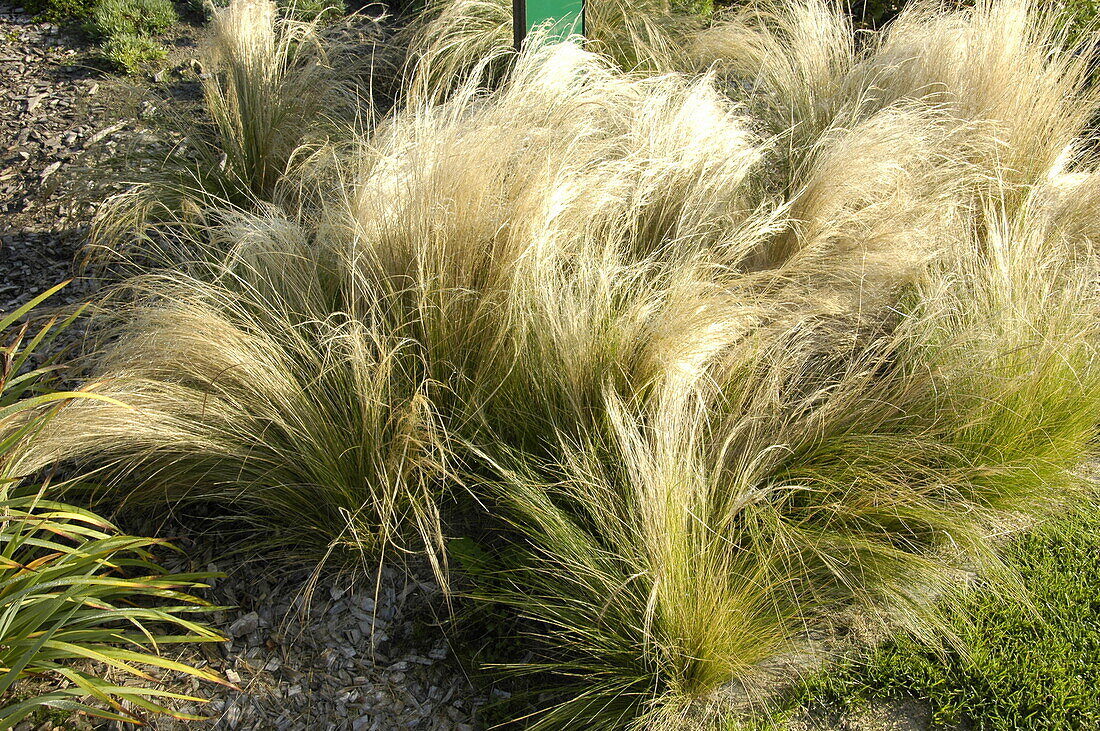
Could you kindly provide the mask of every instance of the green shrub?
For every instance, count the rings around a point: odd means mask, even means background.
[[[99,0],[94,7],[88,26],[91,33],[100,38],[111,39],[129,36],[149,36],[158,34],[166,30],[179,20],[171,0]]]
[[[42,706],[122,721],[140,721],[142,712],[167,713],[178,718],[199,718],[172,711],[160,704],[167,699],[202,701],[170,690],[122,684],[92,670],[73,667],[70,661],[92,661],[102,670],[144,681],[156,680],[142,666],[190,675],[200,679],[227,684],[218,674],[160,656],[160,647],[170,644],[225,641],[218,633],[186,616],[212,611],[210,604],[188,593],[214,574],[172,574],[153,562],[152,548],[172,549],[166,541],[125,535],[109,522],[86,510],[50,499],[49,483],[33,485],[14,479],[12,464],[18,453],[31,447],[41,430],[72,399],[102,400],[121,406],[91,389],[72,392],[55,392],[48,389],[57,367],[49,364],[29,369],[37,349],[45,348],[68,323],[51,320],[28,340],[28,327],[15,328],[13,324],[64,285],[57,286],[0,320],[0,331],[11,340],[3,350],[3,369],[0,373],[0,548],[0,664],[6,671],[0,679],[0,694],[7,702],[0,710],[0,727],[9,728]],[[26,678],[51,681],[44,692],[28,697],[17,683]]]
[[[101,51],[103,57],[117,69],[133,75],[152,65],[167,59],[167,50],[157,41],[146,36],[124,35],[117,35],[109,37],[103,45]]]
[[[1074,38],[1086,40],[1094,34],[1100,13],[1100,0],[1065,0],[1060,3],[1065,14],[1065,20]]]

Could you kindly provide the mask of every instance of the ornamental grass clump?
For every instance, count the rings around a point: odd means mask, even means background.
[[[130,169],[141,171],[129,191],[111,198],[96,216],[91,237],[101,255],[143,258],[145,262],[177,261],[197,253],[172,249],[170,231],[185,224],[200,225],[215,211],[226,209],[250,210],[267,202],[293,200],[293,190],[282,190],[306,145],[322,141],[339,129],[369,120],[374,115],[357,82],[370,49],[355,47],[335,26],[322,28],[319,20],[301,21],[280,14],[274,1],[250,0],[214,9],[209,36],[199,54],[203,64],[202,103],[199,109],[176,109],[164,119],[164,136],[172,150],[166,155],[159,151],[131,161]]]
[[[254,543],[289,558],[314,559],[336,549],[338,559],[378,557],[386,545],[400,545],[409,525],[419,526],[432,546],[438,545],[434,477],[445,465],[436,416],[415,343],[370,325],[363,313],[341,311],[328,292],[311,291],[332,275],[306,240],[295,241],[289,222],[280,257],[262,269],[225,274],[216,284],[175,273],[149,276],[129,283],[132,302],[118,313],[119,342],[96,367],[127,376],[102,383],[101,392],[127,404],[127,411],[107,404],[85,411],[91,420],[70,446],[53,445],[67,456],[95,449],[126,431],[137,437],[118,442],[108,458],[95,464],[114,480],[137,485],[121,502],[130,507],[192,499],[223,504],[235,530],[253,526]],[[322,319],[313,317],[320,309],[331,309]],[[263,282],[257,286],[247,280],[251,274]]]
[[[203,210],[204,226],[174,226],[175,251],[197,252],[196,259],[127,281],[118,306],[94,314],[104,338],[90,368],[102,394],[135,407],[137,418],[108,402],[76,402],[59,414],[18,465],[26,472],[60,459],[95,471],[113,498],[135,506],[204,500],[289,552],[356,562],[404,551],[425,552],[444,581],[456,555],[465,597],[510,608],[520,616],[526,659],[498,663],[506,672],[541,675],[527,721],[538,729],[671,729],[698,726],[728,710],[759,704],[776,682],[827,654],[832,627],[859,623],[867,636],[898,628],[929,644],[953,640],[937,599],[964,572],[979,571],[996,591],[1019,589],[998,558],[994,534],[1079,499],[1078,465],[1088,456],[1100,414],[1096,216],[1100,184],[1083,146],[1096,99],[1081,87],[1085,67],[1049,16],[1028,0],[1002,0],[955,12],[917,1],[887,30],[856,45],[848,17],[824,1],[790,1],[725,15],[703,30],[681,27],[661,41],[686,48],[673,65],[623,71],[620,59],[570,44],[528,47],[517,59],[491,53],[468,74],[466,42],[431,36],[400,107],[368,131],[313,150],[280,184],[296,190],[292,203]]]
[[[1090,53],[1085,46],[1073,45],[1057,14],[1034,2],[976,2],[973,8],[947,13],[935,2],[912,2],[882,33],[865,34],[858,50],[849,20],[826,0],[807,2],[748,5],[727,15],[687,41],[692,66],[717,72],[731,96],[747,106],[777,139],[784,139],[777,162],[793,176],[805,163],[803,156],[819,148],[822,139],[910,103],[936,111],[957,137],[949,156],[974,164],[998,197],[1025,190],[1057,167],[1059,158],[1085,133],[1096,104],[1096,91],[1087,87]]]

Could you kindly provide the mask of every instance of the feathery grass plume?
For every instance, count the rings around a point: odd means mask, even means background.
[[[239,0],[215,12],[212,22],[212,39],[207,53],[215,72],[203,80],[205,105],[218,132],[219,148],[226,157],[226,166],[239,177],[242,188],[261,201],[270,199],[279,180],[287,174],[291,158],[316,123],[339,108],[350,88],[333,87],[336,79],[314,25],[279,18],[275,4],[264,0]]]
[[[647,0],[627,3],[620,0],[589,0],[586,4],[586,17],[590,31],[586,33],[590,49],[612,58],[619,67],[626,71],[661,72],[682,68],[680,44],[684,36],[706,26],[708,11],[699,4],[693,7],[687,2],[670,2],[666,0]]]
[[[727,244],[723,228],[714,226],[702,209],[686,206],[675,191],[697,189],[699,199],[713,192],[705,210],[741,221],[750,211],[737,190],[756,157],[749,134],[736,124],[728,105],[704,84],[692,86],[674,77],[635,82],[618,76],[592,55],[565,45],[537,53],[541,61],[522,67],[489,105],[477,85],[469,84],[447,105],[410,108],[379,129],[357,153],[344,203],[331,205],[324,218],[324,236],[342,242],[354,256],[355,276],[391,290],[394,304],[388,311],[396,327],[423,344],[435,380],[446,383],[460,377],[463,391],[475,387],[495,392],[500,375],[511,370],[511,355],[500,354],[513,321],[524,316],[523,293],[543,285],[532,279],[568,266],[589,236],[593,248],[615,236],[631,237],[638,258],[649,257],[648,247],[674,249],[670,239],[703,229],[709,238],[696,237],[697,246]],[[702,152],[711,145],[722,145],[727,153],[716,162]],[[653,116],[664,119],[679,115],[674,124],[662,125]],[[696,133],[710,136],[686,145]],[[624,257],[608,249],[607,257]]]
[[[727,81],[726,89],[750,106],[771,132],[791,138],[775,150],[792,156],[782,165],[793,174],[806,151],[830,128],[847,129],[902,101],[918,101],[938,108],[967,134],[958,136],[959,154],[978,164],[991,183],[1012,188],[1038,183],[1072,142],[1084,134],[1097,109],[1097,91],[1086,87],[1091,54],[1085,41],[1070,41],[1056,7],[1028,0],[979,0],[971,7],[948,11],[936,0],[911,1],[884,32],[865,35],[858,49],[849,20],[831,0],[761,1],[742,6],[692,37],[689,52],[697,68],[717,68]]]
[[[63,414],[45,434],[58,456],[79,456],[117,484],[135,487],[116,497],[129,507],[192,500],[222,504],[230,516],[254,527],[261,546],[313,562],[335,550],[335,559],[346,563],[379,556],[385,546],[401,546],[418,529],[433,547],[438,544],[435,489],[443,469],[437,421],[415,343],[371,326],[372,315],[334,309],[321,320],[302,313],[297,285],[315,286],[332,273],[315,264],[307,240],[297,252],[287,252],[256,276],[283,276],[251,288],[246,275],[226,273],[234,282],[213,283],[179,274],[153,275],[130,284],[136,302],[120,311],[119,342],[104,355],[96,370],[105,376],[101,392],[130,405],[134,412],[104,404],[78,409],[90,422],[68,438],[77,411]]]
[[[953,447],[967,456],[967,467],[974,470],[972,491],[965,497],[975,504],[1002,512],[1020,511],[1030,515],[1041,514],[1073,501],[1079,481],[1072,469],[1087,456],[1097,428],[1094,415],[1097,402],[1097,263],[1095,250],[1075,246],[1058,225],[1043,225],[1053,215],[1043,209],[1042,195],[1036,192],[1018,214],[990,211],[979,241],[980,253],[922,280],[919,317],[923,361],[941,377],[946,412],[958,423],[952,427]]]
[[[404,95],[414,99],[444,99],[451,89],[469,80],[469,76],[484,77],[487,81],[500,79],[510,66],[514,54],[513,43],[512,8],[510,4],[501,0],[440,0],[431,4],[401,35],[409,46],[406,74],[408,78]]]
[[[1091,53],[1086,43],[1073,43],[1061,25],[1058,6],[1029,0],[980,0],[973,7],[945,15],[937,3],[920,1],[906,8],[884,36],[861,72],[863,86],[878,106],[894,103],[897,99],[921,97],[941,104],[961,122],[979,121],[991,127],[974,131],[996,142],[988,146],[983,164],[1000,185],[1032,185],[1042,181],[1071,143],[1086,134],[1097,107],[1097,90],[1087,87]]]
[[[670,228],[682,208],[670,202],[692,200],[712,223],[706,187],[641,186],[626,163],[589,178],[579,171],[570,173],[584,199],[562,198],[554,224],[586,235],[556,266],[538,268],[541,279],[513,290],[516,322],[525,322],[509,378],[501,388],[475,398],[488,432],[476,441],[490,464],[502,463],[500,485],[491,504],[503,505],[531,547],[508,588],[484,590],[546,625],[551,649],[532,669],[558,668],[562,675],[600,678],[571,685],[572,695],[543,719],[547,727],[618,725],[641,712],[641,725],[676,722],[693,699],[717,688],[687,676],[688,669],[623,651],[623,647],[661,647],[671,635],[693,647],[683,626],[659,627],[644,635],[646,602],[614,624],[595,610],[624,583],[642,588],[661,568],[640,560],[607,568],[602,557],[637,557],[637,544],[664,534],[633,528],[629,543],[612,530],[619,522],[593,513],[634,516],[640,509],[623,477],[603,481],[547,460],[547,455],[580,453],[616,465],[627,461],[619,451],[582,441],[600,436],[604,392],[635,401],[674,374],[697,373],[716,353],[737,352],[737,368],[722,377],[725,402],[707,419],[693,418],[664,429],[682,434],[701,421],[718,423],[709,441],[727,455],[709,465],[723,488],[714,492],[743,499],[702,522],[720,535],[737,536],[745,556],[761,555],[762,567],[777,579],[769,607],[788,605],[817,618],[858,604],[874,611],[891,608],[893,621],[930,640],[940,622],[929,602],[950,567],[977,561],[997,570],[985,533],[999,510],[1024,497],[1014,464],[999,462],[1001,450],[958,433],[966,422],[941,416],[940,385],[901,334],[893,334],[901,315],[872,306],[871,285],[889,290],[918,280],[929,259],[975,254],[967,192],[983,182],[965,161],[953,158],[955,127],[938,110],[907,102],[871,117],[852,131],[832,130],[806,152],[805,185],[793,193],[782,236],[758,248],[736,238],[727,251],[701,227]],[[641,276],[650,255],[658,272],[705,253],[712,270],[760,257],[754,278],[729,270],[717,280],[735,292],[748,331],[733,337],[735,317],[705,296],[707,277],[683,279],[696,322],[671,318],[659,303],[674,289]],[[1054,418],[1040,429],[1071,448],[1050,463],[1066,471],[1082,456],[1089,432],[1078,429],[1096,414],[1089,339],[1081,338],[1082,370],[1076,404],[1091,416],[1074,425]],[[600,198],[606,180],[623,180],[625,206],[617,216],[569,223]],[[713,640],[699,665],[729,669],[740,643]],[[974,498],[987,473],[999,473],[997,506]],[[784,614],[760,615],[762,636],[783,637]],[[676,124],[665,119],[638,138],[671,142]],[[765,325],[777,316],[790,329],[768,349]],[[634,142],[647,171],[663,170],[653,149]],[[503,159],[507,136],[496,126],[483,123]],[[456,167],[436,190],[444,200],[463,170]],[[468,149],[472,139],[441,139],[441,149]],[[798,254],[774,253],[775,244],[794,238]],[[750,292],[767,292],[773,299],[754,310]],[[483,181],[498,163],[478,158]],[[643,226],[649,209],[663,214],[656,226]],[[679,351],[698,357],[690,366],[672,356]],[[697,103],[698,119],[721,119]],[[680,509],[680,519],[698,519],[699,510]],[[780,210],[761,231],[784,224]],[[1079,311],[1095,313],[1095,304],[1082,297]],[[712,340],[706,349],[692,344],[695,336]],[[667,188],[671,201],[650,198]],[[700,551],[677,547],[701,562]],[[661,345],[664,359],[646,356]],[[574,656],[562,645],[586,648]],[[704,150],[714,138],[696,137]],[[735,348],[744,339],[759,349]],[[1073,333],[1053,331],[1052,342]]]
[[[786,174],[779,165],[769,167],[769,181],[786,200],[786,229],[744,265],[751,270],[779,269],[797,277],[804,272],[818,280],[810,283],[802,275],[800,286],[822,292],[826,280],[832,280],[837,306],[855,311],[856,302],[873,307],[887,290],[919,274],[925,264],[960,247],[959,228],[973,215],[973,198],[984,182],[979,169],[957,154],[962,132],[937,109],[906,103],[882,111],[849,128],[829,128],[808,148],[797,153],[801,160],[797,168]],[[762,165],[775,162],[774,140]],[[847,304],[838,302],[845,295],[853,300]]]
[[[494,576],[487,563],[474,571],[476,598],[508,604],[529,620],[535,659],[505,667],[515,673],[547,672],[560,682],[558,701],[535,712],[535,728],[680,728],[727,707],[767,697],[768,666],[807,650],[801,627],[819,628],[852,611],[935,644],[948,632],[943,612],[931,601],[964,570],[977,570],[1012,591],[989,536],[1011,515],[1041,515],[1077,499],[1080,482],[1073,472],[1088,454],[1100,410],[1100,363],[1096,349],[1097,277],[1093,259],[1073,260],[1033,222],[1021,219],[996,232],[994,254],[979,255],[980,242],[901,299],[893,324],[873,315],[852,335],[853,320],[804,311],[800,321],[767,328],[758,309],[745,337],[714,337],[715,353],[704,372],[668,369],[651,392],[623,403],[613,374],[607,374],[604,409],[584,403],[594,414],[578,439],[559,419],[552,427],[560,442],[546,450],[516,449],[508,438],[481,437],[477,448],[498,478],[486,502],[502,512],[522,542],[497,554],[506,571]],[[556,371],[517,367],[516,376],[548,379],[529,384],[530,393],[544,391]],[[733,318],[710,308],[712,336]],[[700,331],[673,319],[675,332]]]
[[[707,85],[673,77],[637,82],[619,77],[595,56],[566,45],[542,51],[488,106],[472,84],[452,105],[404,111],[357,149],[344,195],[321,196],[327,207],[314,222],[289,220],[273,206],[254,214],[221,214],[200,245],[228,253],[225,260],[192,277],[176,270],[137,279],[129,287],[138,302],[114,318],[99,314],[111,344],[94,365],[107,390],[139,409],[140,419],[109,409],[72,408],[54,425],[56,455],[88,460],[119,480],[142,478],[130,501],[196,498],[233,502],[235,514],[255,515],[262,525],[295,524],[301,531],[278,530],[280,541],[321,551],[331,540],[373,554],[397,533],[395,521],[431,527],[434,493],[442,473],[439,428],[445,405],[453,405],[445,424],[464,421],[457,405],[495,397],[513,367],[514,323],[523,316],[525,291],[565,281],[576,248],[575,231],[592,231],[588,256],[619,260],[611,270],[592,269],[593,282],[659,250],[677,252],[676,240],[693,240],[698,249],[740,246],[713,219],[742,220],[749,212],[738,191],[758,155],[727,103]],[[694,281],[685,280],[676,305],[689,314],[695,306]],[[639,334],[661,325],[657,315],[638,308]],[[64,433],[79,411],[87,420],[71,438]],[[614,367],[615,350],[606,350],[599,365]],[[352,541],[343,512],[357,516]],[[717,161],[703,152],[712,147],[724,151]],[[682,192],[707,206],[692,206]],[[675,257],[691,259],[686,247]]]
[[[700,471],[699,412],[689,414],[659,407],[644,417],[609,393],[603,435],[590,431],[579,443],[562,436],[557,463],[545,462],[496,442],[489,447],[502,480],[487,490],[487,497],[511,527],[515,544],[493,558],[504,569],[473,571],[473,598],[507,605],[531,623],[524,643],[535,652],[533,659],[500,668],[518,674],[540,674],[539,689],[555,695],[532,713],[529,728],[564,729],[683,728],[717,710],[709,701],[715,690],[735,679],[756,691],[762,664],[792,650],[805,607],[785,601],[787,576],[776,552],[729,538],[724,487]]]
[[[975,563],[998,570],[986,531],[1007,509],[1043,510],[1043,503],[1073,484],[1069,473],[1085,454],[1097,413],[1094,339],[1088,324],[1097,312],[1088,281],[1024,320],[1000,323],[1000,336],[986,355],[1007,368],[981,377],[971,362],[952,361],[922,329],[937,318],[903,307],[859,342],[844,336],[865,303],[846,298],[834,326],[823,328],[803,312],[790,334],[764,356],[742,360],[732,416],[718,406],[714,442],[736,458],[734,474],[742,489],[716,492],[759,495],[728,514],[743,542],[753,536],[788,572],[783,586],[794,587],[793,605],[808,613],[819,606],[836,612],[854,604],[892,611],[892,620],[931,640],[940,621],[929,604],[950,567]],[[906,104],[877,114],[846,135],[835,130],[816,143],[822,153],[807,155],[808,169],[825,180],[847,171],[842,161],[855,157],[851,189],[803,188],[795,196],[796,236],[811,256],[767,256],[768,267],[783,266],[756,279],[800,282],[812,309],[833,299],[828,287],[866,267],[896,286],[917,280],[929,258],[961,259],[957,276],[972,280],[960,292],[954,332],[974,332],[990,325],[980,317],[983,297],[1000,296],[1006,312],[1016,312],[1030,296],[1027,290],[1003,292],[1002,270],[982,259],[988,232],[971,241],[974,212],[966,197],[953,206],[954,194],[985,186],[965,160],[954,160],[952,135],[967,132],[944,120],[941,109]],[[599,564],[598,556],[637,556],[639,552],[612,530],[622,519],[593,519],[590,514],[611,505],[632,517],[639,510],[624,491],[567,471],[570,467],[538,465],[537,437],[516,442],[523,425],[479,440],[486,453],[500,448],[502,503],[533,546],[508,589],[496,595],[548,626],[549,658],[532,669],[556,667],[566,676],[599,677],[544,716],[546,727],[620,725],[652,699],[659,710],[638,724],[674,722],[684,705],[667,665],[643,681],[645,662],[621,649],[639,646],[639,625],[638,614],[618,627],[584,612],[625,582],[644,584],[639,565],[662,577],[651,565],[627,563],[618,574]],[[573,437],[568,411],[603,414],[596,404],[601,376],[614,385],[631,360],[606,333],[622,323],[609,318],[577,325],[619,356],[615,364],[588,369],[575,340],[553,343],[556,324],[604,301],[587,289],[584,297],[553,309],[524,342],[538,355],[518,359],[512,377],[528,387],[503,403],[524,403],[559,390],[575,396],[548,424]],[[1023,454],[999,442],[1019,435],[1001,427],[1012,422],[1016,398],[1033,399],[1033,384],[1049,378],[1056,388],[1054,408],[1033,412],[1028,438],[1046,439],[1052,448],[1035,450],[1028,468],[1015,461]],[[1063,343],[1074,352],[1071,366],[1015,358],[1045,350],[1047,343]],[[1038,260],[1033,246],[1012,258],[1011,278]],[[589,376],[585,389],[555,386],[571,368]],[[544,292],[561,302],[562,283],[529,289],[524,310]],[[1058,291],[1066,278],[1047,271],[1035,291]],[[1042,239],[1052,270],[1064,254],[1057,239]],[[1032,478],[1049,470],[1052,494],[1041,499]],[[953,392],[946,387],[964,373],[975,385]],[[583,647],[584,668],[562,645]],[[587,437],[600,432],[593,420],[579,420]],[[576,286],[584,277],[571,268],[567,284]],[[500,428],[503,420],[486,415],[485,423]],[[981,405],[982,394],[996,394],[992,404]],[[1076,322],[1061,319],[1069,312],[1082,313]],[[1041,219],[1028,219],[1020,229],[1038,226]],[[612,450],[611,465],[627,461]],[[634,387],[653,381],[627,377]],[[634,530],[632,540],[644,540],[645,530]],[[507,445],[524,444],[518,457]],[[997,221],[993,211],[976,217]],[[574,478],[581,487],[560,487]],[[691,236],[678,240],[690,249]]]
[[[688,40],[688,58],[702,68],[714,65],[728,78],[730,90],[754,104],[753,110],[773,134],[791,130],[793,150],[804,150],[833,124],[842,106],[859,100],[845,81],[855,63],[856,45],[850,19],[830,0],[797,0],[793,2],[770,2],[764,1],[739,4]]]
[[[293,199],[292,191],[280,191],[280,185],[291,174],[303,145],[319,142],[334,131],[370,119],[373,113],[356,82],[374,56],[335,26],[321,28],[317,21],[301,22],[279,14],[275,3],[269,0],[234,0],[227,7],[214,9],[210,36],[200,56],[208,72],[202,80],[202,108],[164,120],[176,147],[165,157],[145,162],[150,171],[129,190],[109,200],[93,225],[93,248],[119,249],[136,248],[139,254],[167,263],[195,254],[177,251],[158,229],[190,222],[201,224],[210,212],[231,207],[248,210],[259,203]]]
[[[455,483],[474,496],[460,506],[490,534],[488,571],[472,572],[473,596],[515,607],[528,618],[535,660],[512,668],[555,674],[568,693],[536,713],[543,728],[676,728],[724,703],[756,698],[770,664],[784,664],[825,621],[860,611],[931,641],[944,630],[932,600],[958,567],[1000,571],[988,533],[1012,511],[1038,512],[1073,495],[1072,473],[1100,423],[1096,345],[1097,289],[1089,218],[1096,178],[1078,157],[1015,133],[998,138],[995,104],[963,113],[940,93],[884,93],[867,80],[890,76],[873,65],[893,36],[853,51],[837,10],[812,0],[729,21],[744,35],[714,73],[728,82],[745,58],[764,64],[760,80],[719,92],[713,74],[635,74],[573,44],[528,48],[499,84],[487,90],[481,73],[461,74],[445,96],[422,93],[361,139],[312,158],[325,164],[313,207],[207,213],[214,226],[181,230],[197,250],[219,252],[196,277],[175,269],[133,281],[136,303],[113,322],[102,312],[106,345],[92,369],[107,393],[139,408],[137,420],[105,405],[75,403],[58,415],[21,468],[65,458],[94,469],[132,501],[214,499],[292,549],[323,555],[332,545],[372,555],[418,531],[443,572],[441,523]],[[1039,115],[1026,128],[1072,138],[1077,120],[1051,92],[1077,94],[1072,60],[1047,57],[1050,85],[999,111]],[[1031,11],[1023,0],[1009,0],[968,14],[914,14],[895,27],[952,27],[984,54],[1021,27],[989,19],[997,8]],[[1037,60],[1050,38],[1026,36],[1012,53]]]
[[[1100,240],[1100,231],[1097,227],[1096,213],[1100,204],[1100,179],[1095,172],[1082,171],[1068,172],[1066,166],[1071,163],[1072,154],[1066,154],[1058,162],[1045,181],[1033,188],[1029,205],[1036,218],[1040,220],[1048,236],[1061,239],[1070,252],[1089,251],[1092,242]],[[1071,147],[1067,152],[1072,153]]]

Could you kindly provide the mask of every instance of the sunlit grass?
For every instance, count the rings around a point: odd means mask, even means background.
[[[350,564],[424,550],[445,583],[457,554],[464,596],[518,613],[528,656],[497,668],[548,681],[528,720],[538,728],[675,729],[719,718],[731,708],[753,707],[804,665],[820,663],[833,630],[859,618],[870,636],[898,630],[932,647],[959,643],[946,598],[962,571],[978,571],[1003,595],[1021,586],[999,557],[994,537],[1025,514],[1035,518],[1080,498],[1076,469],[1089,453],[1100,414],[1095,239],[1100,183],[1080,145],[1096,100],[1081,88],[1085,67],[1051,19],[1026,0],[1006,0],[951,14],[935,3],[916,3],[886,32],[856,44],[846,15],[818,0],[754,6],[699,29],[653,8],[646,35],[597,42],[653,60],[644,69],[572,44],[529,48],[518,58],[497,41],[500,7],[461,0],[441,6],[425,28],[402,105],[378,125],[271,168],[275,186],[294,194],[249,209],[200,203],[197,217],[177,216],[159,233],[191,258],[127,282],[93,319],[104,339],[90,366],[102,393],[137,409],[137,417],[109,403],[75,403],[61,412],[20,464],[27,472],[61,459],[96,472],[110,497],[131,506],[206,500],[273,550]],[[233,42],[275,41],[230,23]],[[267,111],[243,105],[234,111],[264,127]],[[241,1],[224,18],[263,9]],[[253,159],[230,145],[226,159]]]

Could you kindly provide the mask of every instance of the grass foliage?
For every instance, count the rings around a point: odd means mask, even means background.
[[[848,661],[805,683],[795,697],[808,703],[855,707],[868,699],[912,694],[931,701],[934,722],[942,727],[965,722],[984,729],[1081,729],[1100,725],[1100,699],[1097,670],[1100,665],[1100,630],[1096,610],[1097,587],[1100,583],[1100,525],[1094,506],[1031,529],[1011,542],[1006,559],[1028,585],[1033,605],[1010,601],[977,587],[962,596],[962,611],[953,621],[963,646],[944,653],[929,652],[928,648],[900,637],[858,661]]]
[[[457,558],[467,597],[515,609],[530,655],[501,669],[541,677],[533,729],[675,729],[754,703],[819,649],[832,627],[870,619],[876,632],[900,628],[921,643],[960,642],[937,603],[964,569],[980,569],[999,592],[1020,586],[990,538],[1019,516],[1051,513],[1080,495],[1076,468],[1089,452],[1100,414],[1095,224],[1100,182],[1083,142],[1097,100],[1084,88],[1088,60],[1067,39],[1059,18],[1029,0],[986,0],[956,13],[935,2],[912,3],[886,31],[855,42],[850,17],[825,0],[753,4],[703,23],[656,5],[628,15],[617,2],[595,9],[592,46],[531,44],[516,58],[496,0],[455,0],[436,6],[422,26],[398,109],[378,123],[301,148],[332,99],[350,98],[310,27],[277,20],[272,3],[237,0],[214,21],[220,65],[205,88],[210,125],[190,161],[114,201],[99,224],[100,240],[118,251],[155,252],[168,268],[132,278],[94,319],[105,337],[91,367],[102,394],[135,407],[138,417],[107,402],[75,402],[58,415],[17,465],[27,472],[61,459],[92,469],[130,505],[212,500],[283,550],[356,562],[395,550],[426,551],[443,579]],[[461,552],[447,551],[447,538],[467,532]]]
[[[174,115],[170,121],[170,137],[179,145],[169,156],[143,160],[139,167],[152,172],[135,179],[132,191],[111,200],[93,231],[93,242],[108,248],[136,234],[144,243],[142,250],[150,255],[159,239],[148,234],[160,222],[184,220],[201,225],[212,212],[225,207],[248,209],[260,203],[279,200],[278,187],[290,175],[302,146],[325,137],[332,128],[352,124],[359,113],[355,71],[363,64],[334,38],[323,44],[318,21],[303,22],[280,14],[274,4],[256,0],[213,9],[209,35],[200,56],[210,72],[202,80],[203,107],[186,115]],[[178,259],[183,254],[162,252],[156,259]]]
[[[153,561],[152,550],[173,548],[163,540],[125,535],[98,515],[52,499],[49,483],[31,484],[13,477],[12,456],[31,445],[50,420],[75,399],[122,405],[89,386],[79,391],[53,391],[48,387],[58,368],[48,363],[33,369],[31,360],[70,323],[50,320],[31,336],[27,327],[15,323],[64,285],[59,285],[0,319],[0,331],[11,339],[2,351],[3,367],[0,380],[0,665],[1,727],[10,728],[42,706],[127,722],[140,721],[151,713],[166,713],[181,719],[200,718],[169,710],[164,700],[203,701],[149,684],[160,681],[149,670],[187,675],[228,685],[216,672],[193,667],[161,654],[172,644],[224,641],[215,631],[188,616],[212,611],[209,603],[191,594],[213,575],[170,573]],[[22,681],[41,684],[42,677],[50,680],[40,693],[24,691]]]

